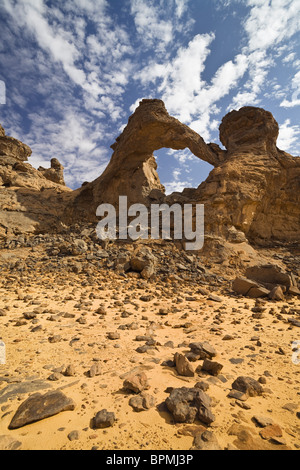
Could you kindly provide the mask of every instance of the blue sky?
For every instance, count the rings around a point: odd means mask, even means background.
[[[160,98],[165,102],[168,112],[199,133],[206,141],[220,144],[218,130],[222,117],[231,110],[247,105],[259,106],[271,111],[280,125],[279,147],[294,155],[300,155],[300,59],[299,54],[300,0],[21,0],[0,0],[0,81],[6,86],[6,103],[0,105],[0,121],[8,135],[14,136],[31,146],[33,152],[30,162],[35,167],[41,166],[49,167],[50,158],[58,158],[64,166],[67,185],[75,189],[85,181],[92,181],[103,172],[112,154],[110,147],[127,123],[128,119],[142,98]],[[197,187],[207,176],[212,167],[185,151],[160,150],[156,153],[159,176],[168,193],[186,187]]]

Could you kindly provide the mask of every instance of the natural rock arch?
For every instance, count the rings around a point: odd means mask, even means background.
[[[219,165],[221,161],[220,155],[204,142],[201,136],[187,126],[168,114],[163,101],[155,99],[151,100],[146,99],[141,101],[140,105],[129,119],[127,126],[111,147],[114,152],[106,169],[101,176],[78,192],[76,202],[80,208],[87,200],[89,205],[94,201],[93,208],[95,212],[97,206],[102,203],[110,203],[117,206],[119,195],[127,195],[129,204],[138,203],[149,204],[149,195],[152,190],[163,190],[157,171],[157,165],[153,153],[162,148],[170,148],[176,150],[181,150],[188,148],[197,157],[215,166]]]

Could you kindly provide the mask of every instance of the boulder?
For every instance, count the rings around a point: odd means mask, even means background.
[[[291,279],[289,274],[282,271],[280,267],[270,264],[261,264],[263,265],[258,265],[250,267],[244,272],[247,278],[256,282],[266,285],[276,287],[281,285],[286,287],[288,289],[291,284]]]
[[[215,418],[210,409],[210,398],[202,390],[195,388],[189,388],[183,387],[181,388],[173,389],[166,401],[166,405],[168,409],[172,414],[175,422],[186,423],[193,423],[197,419],[198,419],[205,424],[210,425],[215,419]]]

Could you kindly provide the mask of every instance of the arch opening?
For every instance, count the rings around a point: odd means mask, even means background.
[[[209,174],[215,167],[197,157],[187,148],[183,150],[175,150],[168,148],[161,148],[153,153],[157,163],[157,172],[159,176],[161,184],[165,187],[165,191],[166,197],[174,192],[181,192],[186,188],[197,188],[202,182],[206,180]]]

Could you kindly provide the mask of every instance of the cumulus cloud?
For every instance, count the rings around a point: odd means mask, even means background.
[[[299,30],[300,24],[300,2],[292,0],[272,0],[271,2],[263,0],[248,0],[247,5],[251,7],[250,14],[245,23],[245,30],[248,36],[248,48],[250,52],[258,50],[265,50],[278,44],[287,39],[291,38]]]
[[[284,124],[280,126],[279,136],[277,141],[277,145],[279,148],[289,152],[295,155],[299,155],[300,149],[299,141],[300,133],[300,127],[297,125],[292,125],[290,119],[287,119]]]
[[[199,29],[193,16],[198,10],[195,0],[129,0],[120,3],[116,9],[109,0],[70,0],[50,2],[43,0],[3,0],[0,53],[1,69],[5,74],[7,93],[7,102],[2,122],[11,133],[33,147],[34,153],[31,160],[35,165],[49,160],[54,156],[60,159],[66,168],[66,181],[74,187],[99,175],[110,156],[109,147],[124,127],[129,113],[134,111],[142,97],[163,99],[169,112],[196,131],[207,141],[216,136],[220,118],[228,110],[246,105],[258,105],[268,99],[279,104],[283,112],[300,105],[300,76],[295,37],[300,28],[300,2],[292,0],[212,0],[210,5],[223,25],[242,9],[244,18],[239,25],[239,40],[229,54],[220,55],[220,48],[223,38],[219,30],[203,26]],[[299,127],[283,116],[279,143],[286,149],[294,149],[299,138]],[[190,185],[184,166],[188,158],[187,154],[181,154],[176,160],[176,170],[166,185],[169,191]],[[277,70],[279,65],[289,71],[290,83],[283,84],[271,71]]]

